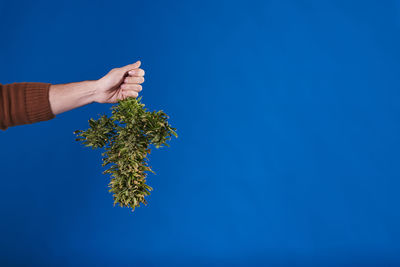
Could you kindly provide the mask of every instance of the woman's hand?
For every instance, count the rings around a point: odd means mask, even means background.
[[[114,68],[103,77],[95,82],[94,102],[103,103],[115,103],[119,100],[124,99],[128,97],[132,97],[136,98],[138,94],[142,89],[141,85],[144,81],[144,70],[139,68],[142,62],[138,61],[136,63],[132,64],[119,68]]]

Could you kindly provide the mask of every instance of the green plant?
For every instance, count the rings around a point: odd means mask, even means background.
[[[86,131],[78,130],[73,133],[77,135],[76,141],[80,141],[88,147],[92,147],[93,149],[102,148],[106,150],[102,153],[103,159],[103,167],[107,166],[107,169],[102,173],[111,175],[111,180],[109,184],[110,190],[113,194],[114,204],[118,204],[122,207],[129,207],[133,210],[141,205],[139,203],[147,204],[145,197],[149,195],[152,188],[146,184],[147,172],[153,172],[149,165],[147,156],[151,151],[150,145],[154,145],[157,148],[164,146],[169,146],[167,143],[173,135],[177,138],[176,129],[170,126],[168,122],[168,116],[162,111],[148,111],[143,103],[141,103],[141,98],[129,98],[119,101],[117,105],[113,105],[111,109],[112,116],[101,115],[97,120],[89,119],[89,127]]]

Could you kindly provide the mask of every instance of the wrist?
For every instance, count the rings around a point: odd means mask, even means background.
[[[85,103],[83,104],[90,104],[94,102],[96,102],[96,96],[97,80],[87,80],[89,81],[85,81],[81,82],[82,86],[81,87],[81,97],[85,99],[84,101]]]
[[[96,85],[95,81],[82,81],[84,82],[79,82],[64,84],[51,85],[49,91],[49,99],[52,111],[56,115],[63,112],[79,107],[95,102],[96,89]]]

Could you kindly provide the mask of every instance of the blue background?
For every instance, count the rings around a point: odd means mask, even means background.
[[[85,148],[75,141],[73,130],[88,128],[87,119],[109,111],[110,104],[93,104],[59,115],[53,120],[31,125],[14,127],[0,133],[1,190],[0,199],[0,265],[61,266],[321,266],[365,266],[400,265],[400,74],[400,3],[396,1],[75,1],[6,1],[0,0],[0,82],[4,84],[23,81],[59,83],[98,79],[112,68],[141,60],[146,71],[143,100],[150,109],[162,109],[171,116],[170,123],[178,129],[179,137],[171,142],[171,147],[153,151],[150,161],[157,175],[149,175],[149,184],[155,188],[147,206],[133,212],[112,205],[112,195],[108,193],[108,177],[102,175],[101,152]]]

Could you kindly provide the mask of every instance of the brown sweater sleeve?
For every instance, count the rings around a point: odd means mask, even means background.
[[[55,117],[51,110],[49,99],[49,89],[51,84],[47,83],[14,83],[6,85],[0,85],[0,129],[5,130],[9,127],[18,125],[35,123],[41,121],[49,120]]]

